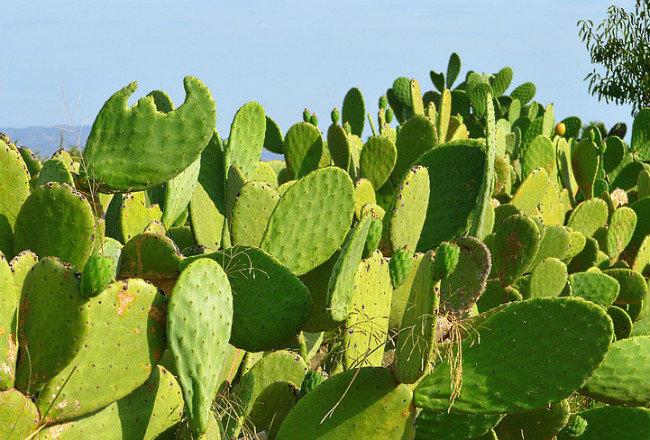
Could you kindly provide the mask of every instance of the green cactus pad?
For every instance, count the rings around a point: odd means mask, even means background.
[[[354,87],[347,92],[344,98],[341,111],[342,123],[348,122],[350,125],[351,133],[360,137],[362,135],[365,122],[366,113],[364,100],[361,92],[358,88]]]
[[[102,292],[110,283],[114,282],[117,269],[115,260],[110,257],[99,254],[94,254],[89,258],[84,267],[81,277],[80,294],[87,298],[95,296]]]
[[[596,198],[591,200],[587,200],[581,203],[572,211],[567,224],[573,231],[579,232],[586,237],[592,237],[598,228],[605,226],[609,215],[606,202],[599,198]]]
[[[635,211],[627,207],[620,207],[612,214],[610,219],[606,237],[606,244],[605,248],[610,258],[616,258],[623,251],[630,241],[633,235],[637,222],[637,217]]]
[[[567,268],[565,264],[557,258],[550,257],[543,260],[536,265],[531,272],[529,283],[529,288],[528,293],[530,297],[555,297],[560,295],[564,288],[567,282]]]
[[[301,356],[290,352],[281,350],[272,352],[261,358],[251,369],[241,376],[240,380],[233,389],[231,395],[234,405],[235,414],[228,415],[222,420],[227,438],[238,435],[243,425],[248,423],[248,415],[254,410],[255,406],[266,406],[262,399],[270,397],[265,390],[270,387],[273,389],[278,381],[292,384],[295,388],[302,383],[307,372],[308,368]]]
[[[619,295],[620,288],[618,283],[615,278],[602,273],[594,272],[582,272],[572,274],[569,279],[571,287],[571,295],[583,298],[599,305],[606,309],[611,306]]]
[[[218,380],[228,341],[230,337],[233,318],[233,298],[226,274],[219,264],[209,259],[200,259],[189,264],[182,272],[177,281],[169,302],[167,317],[167,337],[186,405],[192,431],[195,436],[199,436],[207,432],[211,405],[217,392]]]
[[[199,158],[184,170],[164,185],[164,198],[161,202],[156,200],[156,201],[162,208],[162,221],[166,228],[170,228],[175,222],[187,207],[198,183],[198,178],[201,162]]]
[[[41,171],[42,165],[40,161],[36,156],[29,148],[25,147],[19,147],[18,150],[24,162],[27,167],[28,171],[31,176],[35,176]]]
[[[619,138],[615,136],[611,136],[606,139],[606,149],[603,155],[602,163],[603,169],[606,173],[609,173],[616,169],[621,163],[625,154],[628,149],[627,145]]]
[[[0,391],[9,389],[13,387],[15,376],[17,353],[16,322],[20,296],[22,289],[22,280],[19,286],[15,286],[12,271],[4,256],[0,252]]]
[[[421,234],[422,228],[425,222],[431,185],[427,168],[422,166],[415,166],[406,172],[401,182],[397,188],[392,202],[384,218],[384,235],[381,246],[383,250],[389,254],[404,246],[410,250],[415,249]]]
[[[623,304],[633,304],[641,302],[647,297],[648,289],[647,283],[642,275],[635,271],[623,268],[604,270],[603,273],[612,277],[617,281],[620,286],[619,294],[616,300],[616,303]]]
[[[453,413],[423,410],[417,417],[415,422],[416,434],[416,440],[458,440],[477,439],[491,431],[491,429],[497,425],[504,415],[494,415]]]
[[[298,181],[285,192],[271,216],[260,247],[275,257],[295,273],[301,275],[325,262],[337,249],[343,241],[350,227],[354,211],[354,191],[352,182],[346,172],[337,167],[328,167],[314,172]]]
[[[263,147],[269,151],[278,154],[283,154],[283,145],[284,139],[281,131],[277,123],[272,119],[267,114],[265,118],[266,122],[264,142]]]
[[[398,331],[393,369],[396,379],[401,383],[414,383],[426,372],[436,339],[437,314],[440,301],[440,284],[435,278],[435,259],[433,251],[428,251],[423,257],[415,272],[408,299],[405,305],[399,331]]]
[[[573,146],[571,157],[571,162],[574,175],[579,188],[586,199],[593,197],[594,183],[599,165],[600,159],[597,145],[589,139],[584,139]]]
[[[268,223],[268,221],[280,198],[276,190],[266,183],[258,181],[250,181],[242,186],[237,196],[230,214],[230,223],[229,227],[232,238],[232,245],[259,246]]]
[[[25,278],[31,269],[39,260],[37,255],[30,251],[24,251],[14,257],[9,264],[12,272],[16,295],[16,310],[18,306],[19,296],[22,291]]]
[[[144,233],[135,236],[125,244],[122,250],[118,275],[118,279],[135,278],[140,278],[148,281],[169,295],[179,273],[178,265],[183,257],[174,243],[170,238],[163,235]]]
[[[364,206],[370,204],[376,205],[376,196],[375,191],[370,181],[364,178],[361,178],[355,182],[354,186],[355,204],[355,219],[360,220],[362,216],[362,211]]]
[[[526,301],[511,303],[482,319],[475,328],[478,337],[462,342],[462,385],[454,399],[450,400],[452,389],[452,374],[448,360],[438,364],[434,372],[424,378],[415,390],[415,404],[419,407],[443,412],[450,408],[456,412],[483,414],[521,412],[540,408],[547,404],[561,400],[583,385],[604,359],[612,341],[613,331],[611,320],[601,307],[578,298],[536,298]],[[545,340],[549,346],[545,349],[540,349]],[[530,351],[531,344],[535,344],[538,350]]]
[[[30,194],[29,173],[19,153],[0,139],[0,216],[3,220],[0,223],[0,251],[8,258],[13,257],[12,234],[15,222],[21,207]]]
[[[217,248],[220,246],[225,218],[224,216],[215,205],[202,185],[197,185],[190,201],[189,208],[192,233],[197,244],[213,248]]]
[[[343,438],[372,438],[384,440],[399,440],[413,437],[413,427],[414,409],[411,403],[412,392],[407,385],[397,385],[388,369],[367,367],[342,373],[327,380],[298,402],[285,420],[276,438],[278,440],[290,440],[294,439],[309,440],[339,440]]]
[[[437,145],[437,138],[435,126],[427,117],[421,116],[415,116],[402,125],[398,133],[395,145],[397,152],[397,158],[391,174],[391,180],[396,184],[402,180],[404,174],[412,167],[414,162],[423,154]]]
[[[569,273],[581,272],[587,270],[595,265],[598,255],[599,250],[597,241],[591,238],[587,238],[582,249],[579,253],[572,258],[568,265]]]
[[[89,299],[85,306],[88,310],[88,331],[82,348],[73,361],[69,364],[43,388],[36,401],[39,411],[44,414],[50,408],[45,418],[48,423],[63,421],[89,414],[127,395],[144,383],[163,354],[165,347],[165,298],[151,285],[142,280],[132,279],[113,283],[98,296]]]
[[[275,189],[278,186],[277,175],[272,166],[267,162],[258,162],[255,167],[253,174],[250,180],[260,181],[265,182]]]
[[[461,140],[452,142],[429,151],[418,160],[418,164],[425,166],[430,177],[430,193],[425,222],[420,237],[417,247],[417,251],[425,251],[437,247],[440,243],[465,234],[469,230],[472,214],[476,207],[485,168],[485,158],[484,145],[481,141],[469,140]]]
[[[536,91],[536,88],[534,84],[530,82],[527,82],[520,85],[513,90],[510,95],[513,99],[517,99],[524,105],[531,101],[535,95]]]
[[[145,193],[143,192],[137,192],[124,195],[115,195],[112,200],[107,210],[106,217],[107,226],[106,235],[119,241],[124,244],[134,236],[143,232],[148,225],[153,221],[160,221],[162,217],[162,213],[158,205],[148,206]]]
[[[312,303],[308,290],[291,271],[265,252],[254,247],[234,246],[223,251],[198,257],[188,258],[182,263],[181,268],[194,259],[207,257],[215,260],[225,269],[233,292],[233,307],[234,311],[230,343],[239,348],[254,352],[275,349],[287,344],[300,330],[312,311]]]
[[[327,148],[330,152],[333,163],[337,166],[345,170],[348,170],[352,161],[350,140],[344,128],[337,124],[331,124],[327,132]]]
[[[523,300],[522,295],[514,288],[510,286],[505,287],[497,280],[489,280],[483,293],[477,303],[478,310],[482,313],[506,303]]]
[[[160,439],[159,435],[179,423],[182,417],[183,402],[180,388],[174,376],[162,367],[158,366],[144,384],[125,397],[115,402],[95,413],[63,424],[50,426],[41,431],[35,438],[39,440],[55,439],[62,440],[76,440],[84,438],[91,434],[93,438],[106,439],[117,438],[151,440]]]
[[[167,113],[157,111],[153,95],[142,98],[130,109],[126,102],[138,86],[135,82],[115,93],[103,106],[94,122],[83,153],[84,173],[101,192],[123,192],[146,189],[163,183],[173,178],[197,159],[210,140],[216,121],[216,106],[206,86],[196,78],[186,77],[184,81],[186,96],[185,103],[177,109]]]
[[[555,403],[551,403],[545,407],[537,410],[516,414],[506,415],[499,423],[495,430],[500,440],[549,440],[555,438],[569,420],[570,412],[569,404],[565,400]]]
[[[20,346],[18,367],[16,373],[16,388],[28,395],[33,395],[68,365],[82,348],[88,328],[89,311],[85,306],[87,300],[81,296],[79,279],[75,276],[75,268],[64,264],[54,258],[49,257],[40,260],[28,273],[23,285],[19,316],[18,338]]]
[[[35,190],[25,201],[16,219],[14,238],[14,249],[16,254],[24,250],[29,249],[41,257],[50,256],[56,257],[81,269],[92,252],[95,235],[95,222],[90,206],[83,195],[65,184],[50,183]],[[76,237],[72,241],[69,237]]]
[[[455,317],[461,317],[470,311],[485,289],[487,278],[491,270],[491,258],[487,247],[475,237],[461,237],[452,242],[460,248],[460,255],[454,271],[446,278],[442,280],[440,287],[440,310],[443,314]]]
[[[226,166],[228,167],[234,164],[242,171],[247,180],[252,179],[255,167],[259,160],[262,150],[264,144],[267,124],[263,107],[258,102],[249,102],[241,107],[234,116],[230,130],[228,142],[225,150]]]
[[[539,135],[528,145],[522,153],[522,178],[526,177],[537,168],[543,168],[547,171],[549,175],[553,175],[556,167],[556,156],[555,147],[550,139],[544,135]]]
[[[650,384],[647,379],[650,369],[650,365],[644,361],[650,351],[650,336],[638,336],[621,340],[615,342],[606,357],[603,363],[580,391],[580,393],[599,401],[612,405],[623,406],[650,406]]]
[[[38,175],[34,186],[40,186],[51,182],[64,183],[70,186],[74,187],[74,180],[71,171],[63,161],[55,159],[49,159],[43,163],[43,166]]]
[[[407,277],[411,270],[411,265],[413,254],[414,253],[405,246],[395,250],[392,254],[389,263],[389,271],[392,285],[394,289],[399,288]]]
[[[354,294],[350,308],[350,313],[345,323],[345,330],[343,338],[344,351],[343,356],[343,366],[347,369],[363,366],[378,366],[382,364],[385,342],[388,333],[389,321],[388,313],[392,294],[392,289],[388,267],[388,263],[377,250],[371,257],[361,262],[356,272],[353,289]]]
[[[10,389],[6,391],[0,391],[0,438],[8,440],[23,440],[33,434],[38,426],[40,419],[39,413],[33,402],[26,396],[14,389]]]
[[[298,179],[317,169],[323,152],[323,141],[320,133],[317,127],[309,123],[304,122],[293,125],[286,134],[284,144],[284,152],[287,168],[290,174],[294,179]]]
[[[604,407],[590,409],[577,413],[587,422],[587,426],[584,432],[579,438],[581,440],[633,440],[642,439],[650,437],[650,409],[642,408],[619,407],[613,406],[606,406]]]
[[[612,306],[607,309],[607,312],[611,319],[614,325],[615,338],[618,340],[626,339],[630,337],[633,326],[633,322],[629,314],[624,309],[617,306]]]
[[[530,173],[523,182],[522,182],[509,203],[513,205],[523,213],[527,215],[533,215],[537,208],[544,198],[545,193],[549,183],[549,176],[545,169],[541,168]]]
[[[395,144],[388,138],[381,136],[372,136],[366,142],[361,150],[360,161],[360,176],[369,180],[375,189],[379,189],[384,184],[391,174],[396,163],[397,155],[397,150]]]
[[[532,219],[521,215],[513,215],[504,220],[496,231],[492,248],[492,253],[493,273],[506,285],[510,284],[529,269],[539,248],[541,238],[538,227]]]
[[[513,76],[513,72],[512,68],[508,67],[504,67],[498,72],[494,76],[492,83],[492,88],[496,96],[500,96],[504,94],[507,89],[510,85]]]
[[[566,258],[570,251],[572,235],[568,228],[563,226],[551,225],[547,225],[541,232],[541,239],[540,246],[532,265],[534,268],[541,260],[552,257],[562,260]],[[578,233],[575,234],[582,238],[584,246],[584,236]]]
[[[632,152],[636,153],[641,160],[650,160],[650,109],[644,108],[637,113],[634,119],[632,130],[632,134],[630,148]]]

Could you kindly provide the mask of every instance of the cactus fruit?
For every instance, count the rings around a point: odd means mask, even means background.
[[[585,383],[602,362],[610,347],[613,335],[612,322],[602,308],[581,299],[569,298],[536,298],[530,300],[508,304],[478,323],[475,330],[480,337],[474,341],[466,340],[462,344],[462,382],[458,385],[448,359],[439,363],[434,371],[423,379],[415,389],[414,398],[416,406],[430,410],[445,411],[450,408],[455,412],[482,414],[521,412],[536,409],[567,397]],[[538,346],[543,340],[554,346],[552,360],[543,350],[533,357],[528,349],[533,339]],[[512,379],[511,372],[515,369],[519,372],[516,377],[517,391],[511,389]],[[496,352],[499,352],[499,369],[494,369]],[[489,376],[491,386],[484,383]],[[504,335],[518,335],[514,339]],[[557,321],[557,326],[548,324]]]
[[[211,404],[217,392],[218,379],[230,332],[233,316],[233,300],[230,286],[225,272],[215,261],[208,259],[200,259],[189,264],[182,272],[173,290],[168,307],[167,322],[167,335],[175,367],[188,411],[192,433],[196,436],[204,434],[208,428]]]
[[[409,248],[405,246],[395,250],[391,257],[389,265],[391,282],[394,288],[395,289],[402,285],[404,281],[411,271],[413,252],[408,249]]]

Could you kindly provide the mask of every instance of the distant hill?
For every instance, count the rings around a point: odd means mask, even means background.
[[[20,146],[24,146],[29,148],[43,159],[50,157],[61,146],[66,147],[78,145],[82,148],[84,147],[91,128],[90,126],[75,127],[76,133],[71,126],[50,127],[38,126],[32,126],[23,128],[4,128],[0,127],[0,132],[5,133],[9,138]],[[277,159],[283,160],[281,156],[264,150],[262,154],[262,160],[267,161]]]
[[[71,126],[50,127],[38,126],[33,126],[22,128],[4,128],[0,127],[0,131],[6,134],[9,138],[20,146],[24,146],[29,148],[35,153],[40,154],[41,158],[46,158],[50,156],[62,146],[67,147],[77,145],[81,147],[85,146],[86,140],[90,130],[90,126],[75,127],[74,131]]]

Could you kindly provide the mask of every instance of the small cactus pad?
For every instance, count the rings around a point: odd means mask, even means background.
[[[602,308],[581,299],[571,298],[536,298],[526,301],[510,303],[487,317],[475,329],[479,338],[462,342],[462,384],[454,386],[453,372],[447,360],[438,364],[434,372],[425,377],[415,390],[415,406],[438,411],[445,411],[451,407],[452,411],[485,414],[520,412],[536,409],[565,398],[584,384],[602,362],[610,347],[613,336],[612,322]],[[548,347],[530,352],[531,343],[540,348],[546,340]],[[511,375],[514,370],[518,372],[516,376]]]
[[[18,291],[15,287],[11,269],[4,256],[0,252],[0,391],[10,389],[14,384],[17,354],[16,321],[20,295],[22,285]]]
[[[275,257],[295,273],[301,275],[325,262],[337,249],[343,241],[350,227],[354,211],[354,190],[352,182],[346,172],[337,167],[320,169],[301,179],[288,189],[281,198],[271,216],[260,247]]]
[[[500,440],[547,440],[555,438],[569,420],[570,412],[569,404],[565,400],[555,403],[551,403],[540,409],[524,413],[507,415],[503,418],[495,429]]]
[[[613,258],[617,257],[626,247],[632,238],[637,221],[637,217],[635,211],[628,207],[620,207],[614,211],[609,221],[609,226],[607,230],[606,241],[606,250],[609,257]]]
[[[115,281],[116,267],[116,262],[111,257],[99,254],[93,254],[89,259],[84,266],[81,278],[81,295],[87,298],[95,296],[102,292],[109,284]]]
[[[585,198],[589,199],[593,197],[594,183],[599,165],[600,161],[597,145],[592,141],[588,139],[584,139],[573,146],[571,157],[571,162],[574,175],[579,188]]]
[[[334,164],[335,165],[345,170],[349,170],[352,161],[351,148],[355,148],[351,144],[348,135],[343,127],[337,124],[331,124],[327,132],[327,148],[331,154],[331,158]]]
[[[650,336],[638,336],[627,339],[623,339],[615,342],[601,365],[580,392],[585,395],[599,401],[613,405],[622,406],[650,406],[650,383],[647,378],[650,373],[650,364],[646,361],[650,353]]]
[[[618,296],[620,288],[618,283],[615,278],[602,273],[594,272],[581,272],[572,274],[569,279],[571,287],[571,295],[584,298],[601,306],[606,309],[612,305]]]
[[[167,113],[157,111],[153,95],[140,99],[135,106],[128,108],[127,101],[137,87],[137,83],[132,83],[114,94],[103,106],[94,122],[83,153],[84,171],[93,186],[97,186],[101,191],[122,192],[146,189],[166,182],[181,172],[197,159],[210,140],[216,121],[216,107],[209,90],[200,80],[187,76],[184,81],[186,96],[185,103],[177,109]]]
[[[75,268],[62,263],[57,259],[49,257],[40,260],[25,277],[20,304],[18,338],[20,346],[18,367],[16,377],[16,388],[29,395],[36,393],[71,362],[83,346],[88,328],[89,311],[86,305],[87,300],[81,296],[79,279],[75,276]]]
[[[608,217],[608,210],[606,202],[599,198],[585,201],[581,203],[572,211],[567,224],[573,231],[579,232],[586,237],[592,237],[598,228],[602,227],[606,224]]]
[[[162,217],[162,212],[157,204],[148,207],[145,192],[137,192],[123,195],[115,195],[112,199],[106,213],[107,230],[106,235],[119,241],[124,244],[134,236],[141,233],[154,221],[160,221]]]
[[[413,427],[414,409],[411,402],[412,392],[407,385],[396,384],[389,369],[366,367],[356,370],[351,370],[331,377],[298,402],[285,420],[276,438],[278,440],[339,440],[343,438],[372,438],[384,440],[399,440],[413,436]]]
[[[389,177],[395,165],[397,156],[397,151],[395,146],[391,140],[382,136],[373,136],[368,139],[364,145],[360,155],[360,176],[369,180],[375,189],[379,189],[386,181]]]
[[[158,439],[161,434],[181,421],[183,405],[181,390],[175,378],[166,370],[158,365],[144,384],[128,395],[95,413],[63,424],[51,426],[41,431],[35,438],[39,440],[75,440],[86,438],[88,434],[92,434],[94,438],[109,438],[153,440]]]
[[[95,224],[90,205],[82,195],[67,185],[55,183],[50,183],[35,190],[25,201],[16,219],[14,238],[14,249],[16,254],[24,250],[30,249],[40,257],[52,256],[56,257],[79,268],[83,268],[92,251],[95,237]]]
[[[549,182],[549,178],[548,174],[544,168],[539,168],[528,175],[520,185],[509,203],[513,205],[523,213],[527,215],[533,215],[538,206],[544,198]]]
[[[343,101],[341,113],[342,123],[349,123],[350,125],[351,133],[357,136],[361,136],[362,135],[365,122],[366,113],[364,100],[361,91],[357,88],[353,86],[346,94]]]
[[[248,180],[252,179],[255,167],[260,158],[265,139],[267,124],[263,107],[258,102],[249,102],[241,107],[234,116],[230,130],[228,142],[225,150],[226,160],[226,166],[236,164]]]
[[[6,391],[0,391],[0,438],[8,440],[23,440],[33,434],[38,426],[40,418],[38,410],[32,401],[26,396],[14,389],[10,389]]]
[[[527,292],[527,297],[558,297],[565,287],[568,273],[566,265],[558,259],[553,257],[549,257],[541,261],[533,267],[529,280],[529,287]]]
[[[413,252],[409,250],[406,246],[396,249],[390,259],[389,266],[390,276],[393,287],[395,289],[399,288],[407,278],[411,270]]]
[[[152,285],[138,279],[114,282],[99,295],[89,299],[85,306],[88,310],[88,331],[81,351],[58,375],[46,384],[35,402],[43,415],[49,409],[46,418],[47,423],[67,420],[91,413],[127,395],[144,383],[163,354],[165,343],[165,297]]]
[[[604,274],[608,275],[616,280],[620,286],[619,294],[616,300],[616,303],[623,304],[635,304],[641,302],[647,297],[648,289],[647,283],[642,275],[635,271],[624,268],[616,268],[603,271]]]
[[[423,154],[433,148],[437,143],[437,139],[435,126],[427,117],[416,115],[401,126],[395,144],[397,152],[397,159],[391,175],[392,181],[396,184],[402,180],[404,174],[412,167],[414,162]]]
[[[267,114],[265,117],[266,122],[264,142],[263,147],[267,150],[274,153],[279,154],[283,154],[283,145],[284,139],[281,131],[277,123],[270,117]]]
[[[637,156],[642,160],[650,160],[650,109],[644,108],[638,112],[634,119],[632,130],[630,149],[639,155]]]
[[[578,413],[587,423],[585,431],[579,438],[581,440],[638,440],[650,437],[650,409],[644,408],[606,406],[604,407],[590,409]]]
[[[162,221],[166,228],[170,228],[188,206],[198,182],[198,178],[201,161],[197,159],[179,174],[164,185],[164,200],[162,200]]]
[[[457,266],[460,255],[460,248],[454,243],[444,242],[436,249],[434,263],[434,278],[440,280],[449,277],[453,272]]]
[[[182,267],[196,259],[210,258],[216,261],[225,269],[233,293],[233,316],[230,343],[236,347],[253,352],[275,349],[287,344],[300,330],[312,311],[312,302],[308,290],[293,273],[274,258],[258,248],[243,246],[235,246],[212,254],[188,258],[182,263]]]
[[[397,188],[391,204],[384,218],[384,234],[382,248],[392,252],[403,247],[414,250],[418,242],[425,220],[429,199],[430,183],[429,174],[426,167],[416,166],[406,172],[403,179]]]
[[[235,200],[230,216],[230,223],[229,228],[232,238],[232,245],[259,246],[270,217],[280,198],[280,194],[268,184],[260,181],[250,181],[242,186]]]
[[[343,339],[344,348],[343,365],[346,369],[362,366],[378,366],[382,364],[386,337],[388,332],[389,320],[388,314],[392,292],[387,262],[377,250],[371,257],[361,262],[357,269],[353,287],[354,293],[350,314],[346,321]]]
[[[417,247],[417,251],[425,251],[434,248],[444,241],[448,241],[458,236],[464,235],[469,229],[471,216],[477,205],[477,200],[480,192],[485,166],[485,158],[484,145],[481,141],[467,140],[451,142],[436,148],[426,153],[418,160],[418,164],[425,166],[430,177],[430,193],[425,222]]]
[[[492,267],[490,253],[485,244],[473,237],[463,237],[454,240],[453,244],[459,247],[459,257],[454,271],[447,277],[442,280],[440,287],[440,309],[441,313],[458,317],[463,316],[472,309],[485,289],[487,279]]]
[[[396,379],[401,383],[415,383],[426,371],[436,339],[437,316],[440,297],[439,283],[435,277],[436,259],[432,251],[428,251],[423,257],[417,268],[406,305],[397,338],[395,356],[395,362],[393,368]]]
[[[355,294],[355,279],[371,224],[372,220],[372,216],[365,216],[351,231],[342,247],[342,250],[333,268],[328,282],[327,291],[327,295],[325,301],[325,312],[332,321],[340,322],[348,318],[351,311],[352,304]],[[318,313],[321,311],[315,309],[313,313]]]
[[[226,274],[219,264],[212,260],[203,258],[189,264],[182,272],[174,288],[168,305],[167,322],[167,334],[175,368],[182,389],[193,434],[198,437],[207,431],[212,402],[217,392],[218,380],[231,331],[233,316],[233,299],[230,286]]]
[[[538,227],[532,219],[521,215],[514,215],[505,219],[496,231],[492,248],[493,273],[506,285],[510,284],[529,269],[539,248],[541,238]]]
[[[30,175],[18,151],[12,148],[0,138],[0,217],[6,220],[0,222],[0,251],[8,258],[13,257],[12,234],[14,225],[18,214],[24,201],[28,198],[30,189],[29,184]]]
[[[478,439],[482,436],[490,432],[492,428],[496,426],[504,416],[499,414],[494,415],[453,413],[423,410],[417,417],[415,423],[417,439],[436,440],[457,440]]]
[[[294,125],[290,128],[286,134],[284,144],[284,153],[286,161],[286,165],[289,172],[294,179],[298,179],[317,169],[323,152],[323,139],[317,127],[307,122],[302,122]]]

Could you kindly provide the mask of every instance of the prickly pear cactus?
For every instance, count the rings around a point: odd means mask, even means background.
[[[17,321],[17,313],[21,289],[17,291],[15,287],[11,269],[5,257],[0,252],[0,391],[12,388],[14,383],[18,350],[16,333]]]
[[[211,405],[217,391],[218,379],[227,344],[230,337],[233,314],[232,306],[233,302],[231,289],[226,274],[219,264],[210,259],[199,259],[186,267],[181,274],[173,290],[168,307],[167,320],[167,335],[174,363],[185,401],[193,435],[200,436],[208,430]]]
[[[182,106],[168,113],[158,112],[153,96],[144,97],[134,106],[129,108],[126,103],[137,87],[137,83],[133,82],[113,95],[103,106],[93,124],[83,155],[83,176],[91,186],[105,192],[123,192],[146,189],[163,183],[173,178],[197,159],[210,140],[216,121],[216,107],[209,90],[200,80],[186,76],[184,83],[186,98]]]
[[[115,281],[115,277],[117,270],[115,261],[110,257],[99,254],[93,254],[86,263],[81,276],[80,291],[81,295],[87,298],[95,296],[102,292],[109,284]]]
[[[14,254],[12,235],[15,222],[22,205],[29,195],[29,182],[30,176],[26,166],[21,158],[20,154],[1,139],[0,140],[0,215],[7,220],[0,223],[0,252],[4,253],[6,258],[11,258]]]
[[[0,391],[0,435],[3,439],[12,440],[26,439],[35,432],[40,420],[39,412],[33,402],[26,396],[14,389],[10,389],[6,391]]]
[[[260,158],[266,135],[267,123],[263,107],[258,102],[249,102],[240,108],[235,115],[230,130],[230,136],[225,150],[226,166],[237,165],[247,179],[252,179],[255,167]]]

